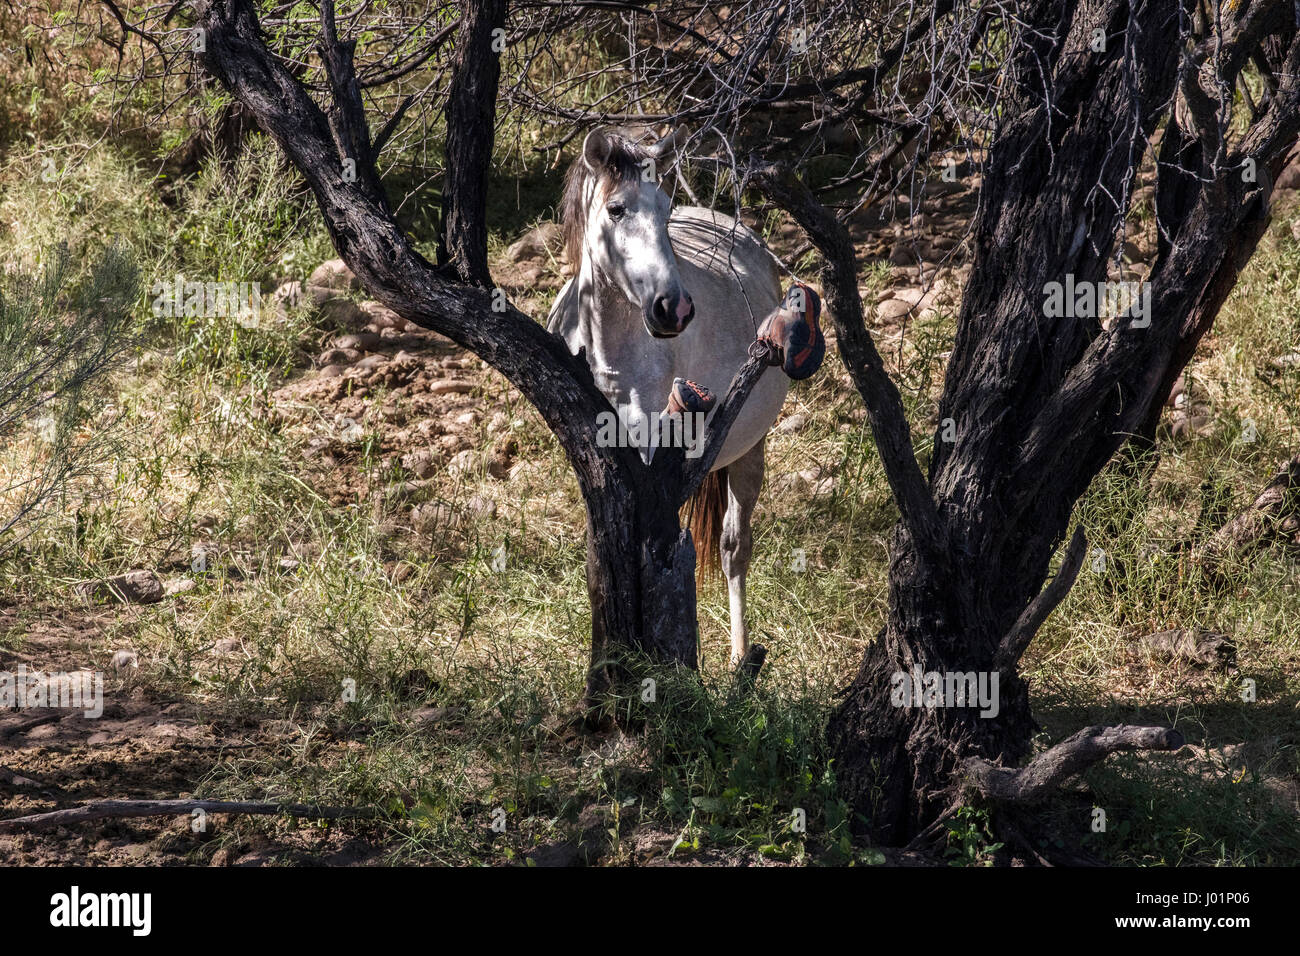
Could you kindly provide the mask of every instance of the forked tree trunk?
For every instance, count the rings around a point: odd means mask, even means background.
[[[1007,773],[1059,779],[1042,767],[1078,769],[1116,749],[1180,745],[1179,735],[1156,728],[1095,728],[1056,747],[1030,770],[1014,770],[1030,753],[1034,725],[1017,664],[1040,624],[1067,592],[1087,549],[1076,532],[1056,579],[1043,590],[1053,554],[1066,536],[1074,504],[1122,444],[1141,431],[1210,324],[1262,231],[1271,178],[1241,175],[1245,157],[1274,173],[1296,139],[1300,51],[1290,8],[1253,8],[1222,24],[1224,37],[1193,36],[1189,60],[1214,60],[1226,81],[1221,88],[1213,72],[1180,69],[1178,29],[1187,25],[1175,0],[1075,0],[1023,4],[1018,42],[982,187],[974,231],[975,255],[946,376],[928,481],[918,477],[900,404],[862,322],[852,248],[844,231],[794,178],[775,168],[755,169],[757,184],[801,223],[827,260],[824,281],[842,356],[864,399],[902,518],[892,540],[887,622],[828,724],[838,781],[875,839],[898,845],[926,832],[982,782],[997,781],[995,799],[1041,792],[1040,786],[1005,786]],[[1152,270],[1149,326],[1129,314],[1105,331],[1096,317],[1052,317],[1043,310],[1047,282],[1104,282],[1141,160],[1158,123],[1166,122],[1165,156],[1175,151],[1190,174],[1162,167],[1164,242]],[[972,672],[999,679],[996,717],[970,707],[898,705],[896,678],[915,671],[945,676]],[[1215,96],[1232,89],[1242,65],[1254,54],[1268,60],[1280,84],[1267,109],[1234,144],[1220,143]],[[943,441],[946,420],[955,428],[956,441]],[[1107,40],[1105,51],[1093,49],[1098,29]],[[1167,112],[1177,97],[1179,120]]]
[[[679,524],[678,509],[702,482],[750,391],[767,366],[761,355],[743,365],[707,427],[702,456],[687,462],[682,448],[660,449],[651,466],[643,463],[636,448],[601,448],[597,443],[599,416],[613,413],[582,355],[572,355],[562,341],[513,308],[494,308],[486,257],[486,167],[492,153],[494,93],[499,67],[489,45],[505,11],[501,0],[465,0],[447,115],[450,125],[441,267],[434,267],[418,253],[396,223],[375,165],[376,144],[371,138],[352,57],[354,44],[337,36],[332,0],[322,3],[321,55],[329,88],[324,110],[309,97],[302,84],[268,51],[250,0],[203,0],[198,17],[208,39],[202,61],[277,142],[310,185],[338,253],[374,297],[406,319],[447,336],[501,372],[538,409],[574,468],[587,509],[591,540],[588,579],[593,608],[591,674],[587,682],[587,703],[598,704],[614,684],[629,678],[628,665],[638,655],[693,670],[697,665],[693,545]],[[391,120],[379,143],[392,134]]]

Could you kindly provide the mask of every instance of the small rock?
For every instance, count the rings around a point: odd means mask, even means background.
[[[317,360],[318,367],[339,366],[351,365],[359,361],[363,356],[360,350],[348,348],[331,348],[321,353]]]
[[[356,303],[348,299],[336,298],[331,298],[318,304],[321,318],[329,324],[342,328],[360,330],[367,324],[369,318]]]
[[[399,331],[404,331],[407,323],[395,312],[376,300],[365,300],[359,304],[360,310],[365,314],[369,324],[378,329],[393,329]]]
[[[1206,415],[1194,414],[1190,415],[1180,412],[1175,412],[1172,421],[1171,435],[1178,440],[1190,440],[1211,435],[1214,431],[1214,425],[1211,419]]]
[[[513,438],[507,437],[498,441],[487,465],[488,473],[494,478],[505,481],[510,475],[514,460],[518,452],[518,442]]]
[[[429,383],[426,387],[426,391],[433,395],[450,394],[467,394],[474,391],[475,387],[473,382],[451,379],[442,379]]]
[[[436,473],[438,466],[438,458],[433,451],[427,449],[410,453],[402,457],[401,464],[403,468],[420,479],[428,479]]]
[[[804,428],[807,422],[807,416],[802,413],[796,413],[791,415],[779,423],[776,428],[777,433],[788,434],[796,432]]]
[[[518,462],[510,469],[509,476],[509,480],[513,482],[527,482],[532,480],[538,476],[540,469],[536,463],[524,460]]]
[[[297,308],[302,304],[304,297],[304,291],[302,282],[297,280],[285,280],[272,292],[270,297],[273,309],[280,314],[286,314],[289,309]]]
[[[896,289],[893,292],[892,298],[901,302],[912,308],[916,307],[927,294],[925,290],[919,287],[905,287]]]
[[[877,321],[883,323],[895,323],[910,313],[912,307],[906,302],[895,298],[891,298],[881,303],[877,310]]]
[[[473,470],[475,463],[475,452],[471,449],[467,449],[454,454],[448,464],[447,469],[450,474],[455,475],[463,474]]]
[[[562,230],[558,223],[548,221],[540,223],[507,248],[506,256],[509,261],[516,263],[547,258],[558,253],[563,240]]]
[[[445,502],[436,501],[418,505],[411,511],[411,522],[416,531],[423,534],[429,534],[436,531],[452,529],[459,524],[459,515],[451,505]]]
[[[325,306],[326,304],[339,298],[335,291],[327,287],[308,285],[304,291],[306,299],[313,307],[319,309]]]
[[[169,597],[186,593],[195,589],[197,585],[195,581],[186,577],[181,577],[168,580],[164,586],[164,595]]]
[[[1236,646],[1227,636],[1206,630],[1176,629],[1142,636],[1139,641],[1140,646],[1148,652],[1169,658],[1186,661],[1197,665],[1225,669],[1234,668],[1236,659]]]
[[[918,260],[915,244],[911,242],[898,242],[892,246],[888,262],[892,265],[907,267],[914,266]]]
[[[373,351],[381,344],[382,340],[378,334],[370,332],[363,332],[344,335],[334,339],[333,347],[340,349],[368,352]]]
[[[427,705],[416,709],[410,713],[411,719],[418,724],[431,725],[436,723],[452,721],[464,715],[464,709],[460,707]]]
[[[1278,368],[1286,369],[1300,366],[1300,352],[1295,352],[1278,356],[1271,360],[1271,364]]]
[[[342,259],[332,259],[324,262],[313,271],[308,280],[308,285],[330,289],[340,293],[360,290],[362,286],[360,281]]]
[[[1185,387],[1185,380],[1183,375],[1180,375],[1173,385],[1165,404],[1169,407],[1175,407],[1178,403],[1179,398],[1184,395]]]
[[[812,494],[815,497],[826,496],[830,495],[834,492],[836,485],[836,479],[833,477],[826,477],[818,481],[813,485]]]
[[[426,481],[406,481],[389,484],[385,490],[385,497],[388,502],[398,503],[408,500],[414,497],[428,485]]]
[[[465,502],[465,510],[480,517],[490,518],[495,517],[497,510],[497,503],[491,499],[480,496],[473,496]]]
[[[1275,190],[1291,190],[1300,189],[1300,162],[1292,162],[1284,167],[1278,178],[1277,182],[1275,186]]]
[[[136,569],[115,577],[96,582],[89,582],[78,585],[77,590],[83,597],[108,599],[123,603],[150,604],[163,600],[164,590],[161,580],[153,571]]]
[[[138,669],[138,656],[136,652],[128,650],[117,650],[113,655],[110,661],[110,666],[115,670],[119,671],[127,668]]]
[[[218,560],[220,556],[220,546],[214,541],[199,541],[191,544],[190,555],[191,572],[200,573],[216,569]]]

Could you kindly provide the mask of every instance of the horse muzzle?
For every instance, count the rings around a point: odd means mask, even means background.
[[[694,317],[696,311],[689,293],[683,292],[656,296],[644,310],[644,320],[648,333],[657,338],[672,338],[684,331]]]

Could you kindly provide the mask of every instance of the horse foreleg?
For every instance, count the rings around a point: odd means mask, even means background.
[[[752,515],[762,484],[764,472],[764,441],[760,440],[754,447],[727,466],[727,500],[720,543],[721,564],[728,583],[731,638],[731,663],[733,667],[739,664],[749,650],[749,636],[746,621],[746,580],[752,554]]]

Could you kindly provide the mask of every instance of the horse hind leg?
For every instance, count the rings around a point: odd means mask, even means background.
[[[764,477],[764,440],[760,441],[745,454],[727,466],[727,499],[720,542],[720,553],[722,568],[727,580],[730,607],[731,663],[733,667],[739,664],[749,650],[749,636],[746,620],[746,580],[752,554],[753,543],[751,521]]]

